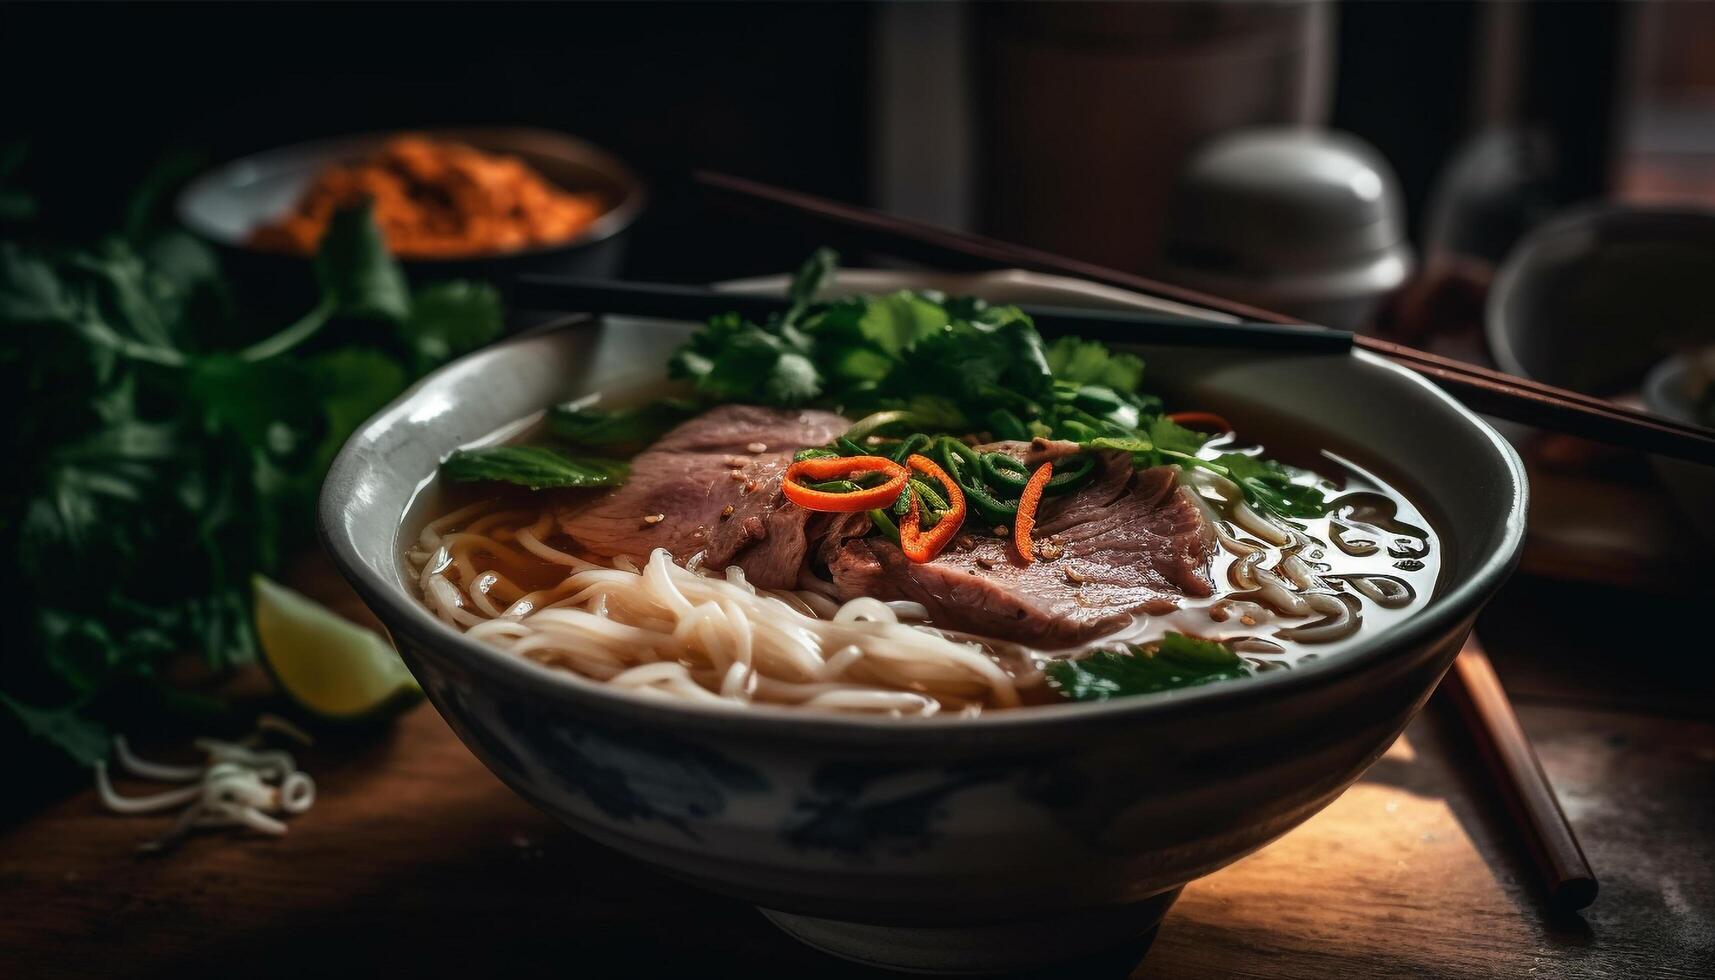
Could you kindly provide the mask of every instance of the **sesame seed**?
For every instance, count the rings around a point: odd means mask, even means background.
[[[746,447],[747,451],[753,454],[759,454],[765,452],[768,448],[766,444],[762,442],[751,442]]]
[[[994,535],[1001,537],[1007,537],[1010,531],[1007,525],[998,525],[993,528]]]
[[[735,507],[730,504],[724,507],[720,513],[721,520],[724,520],[730,517],[734,513]]]
[[[732,479],[736,481],[747,481],[748,478],[741,472],[734,471],[729,474]]]
[[[642,519],[644,524],[653,525],[661,523],[665,519],[665,514],[657,513],[658,514],[645,515]]]
[[[991,570],[996,567],[996,563],[993,559],[985,557],[980,557],[976,559],[976,564],[986,570]]]
[[[955,538],[953,544],[956,549],[962,551],[967,551],[975,548],[975,541],[969,535],[961,534]]]
[[[1063,547],[1059,544],[1051,540],[1037,546],[1036,551],[1041,558],[1046,561],[1051,561],[1059,559],[1064,554]]]
[[[747,465],[749,461],[742,457],[734,455],[728,455],[724,461],[724,465],[734,469],[741,468]]]
[[[1255,626],[1257,622],[1254,617],[1253,617],[1248,614],[1241,616],[1240,621],[1246,626]]]
[[[742,489],[743,493],[748,494],[755,491],[758,486],[757,482],[753,480],[747,480]]]
[[[1074,569],[1069,568],[1064,571],[1065,580],[1069,583],[1075,585],[1081,585],[1088,581],[1084,576],[1079,573]]]

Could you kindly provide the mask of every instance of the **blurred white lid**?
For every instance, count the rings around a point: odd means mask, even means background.
[[[1343,134],[1304,128],[1256,128],[1237,131],[1210,142],[1195,152],[1179,177],[1168,235],[1168,254],[1173,264],[1211,273],[1271,279],[1282,274],[1338,273],[1402,246],[1405,236],[1400,192],[1394,174],[1378,153],[1359,139]]]

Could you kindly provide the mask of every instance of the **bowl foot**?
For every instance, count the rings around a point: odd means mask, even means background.
[[[786,933],[819,951],[870,966],[916,973],[955,975],[1016,974],[1054,966],[1056,976],[1125,976],[1147,950],[1157,926],[1182,889],[1175,888],[1137,903],[1005,922],[939,926],[884,925],[812,917],[762,908],[761,913]],[[1080,960],[1078,971],[1065,972],[1072,960]],[[1109,967],[1103,965],[1129,955],[1124,964]]]

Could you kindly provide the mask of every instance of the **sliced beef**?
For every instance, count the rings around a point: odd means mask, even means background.
[[[785,499],[781,493],[782,476],[797,449],[826,444],[849,427],[849,421],[829,412],[724,405],[679,425],[634,459],[628,483],[589,502],[561,508],[560,529],[585,549],[602,556],[644,556],[660,546],[682,561],[701,551],[712,568],[738,564],[754,584],[770,589],[795,586],[809,546],[804,527],[811,515]],[[657,523],[645,521],[653,515],[663,515]]]
[[[971,536],[975,543],[969,550],[948,549],[930,563],[911,563],[891,542],[875,537],[831,542],[822,550],[842,599],[867,595],[887,600],[912,600],[926,605],[933,623],[947,628],[1053,647],[1075,644],[1124,627],[1135,613],[1165,614],[1186,596],[1205,597],[1213,591],[1207,570],[1215,541],[1199,507],[1176,483],[1173,469],[1164,466],[1133,473],[1129,458],[1119,455],[1104,460],[1097,478],[1079,491],[1046,505],[1034,536],[1039,543],[1055,538],[1062,555],[1023,566],[1014,559],[1008,543],[991,536]]]

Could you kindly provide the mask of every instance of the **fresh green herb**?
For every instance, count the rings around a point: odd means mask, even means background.
[[[1139,391],[1145,366],[1138,357],[1094,342],[1064,337],[1046,346],[1027,316],[1012,306],[993,306],[973,298],[947,298],[934,293],[903,291],[880,297],[816,301],[817,292],[832,278],[836,256],[820,249],[792,281],[789,311],[759,324],[733,314],[717,317],[672,356],[669,373],[690,380],[698,394],[711,401],[745,401],[787,406],[818,404],[862,419],[849,436],[858,441],[885,430],[956,434],[986,430],[997,439],[1026,439],[1037,436],[1071,440],[1090,450],[1129,451],[1140,468],[1162,464],[1211,465],[1197,459],[1210,436],[1182,427],[1163,415],[1160,400]],[[1323,493],[1280,465],[1244,456],[1235,478],[1253,503],[1288,517],[1320,514]],[[1007,503],[983,491],[995,482],[973,465],[954,475],[968,491],[977,490],[973,511],[999,524]]]
[[[1312,482],[1314,475],[1261,457],[1227,452],[1210,461],[1220,467],[1244,490],[1248,500],[1261,505],[1283,516],[1304,518],[1321,516],[1326,510],[1328,496]]]
[[[1047,350],[1047,360],[1056,380],[1073,384],[1102,386],[1117,392],[1135,394],[1141,382],[1145,366],[1142,360],[1131,354],[1111,351],[1101,343],[1067,337],[1056,340]]]
[[[308,313],[286,324],[240,306],[207,245],[179,232],[150,232],[141,205],[127,222],[127,234],[84,249],[49,253],[0,244],[0,390],[8,400],[3,446],[12,476],[0,491],[0,549],[18,577],[22,636],[0,664],[0,715],[85,764],[105,754],[108,722],[191,702],[166,682],[173,659],[192,654],[216,672],[254,658],[249,582],[253,573],[275,575],[286,556],[311,542],[314,502],[325,468],[351,431],[423,371],[495,337],[500,329],[498,301],[487,287],[445,283],[412,296],[364,209],[336,217],[314,263],[320,296]]]
[[[1057,661],[1045,671],[1049,684],[1067,698],[1076,701],[1100,701],[1112,698],[1153,693],[1243,677],[1249,673],[1243,662],[1226,644],[1168,632],[1154,649],[1132,647],[1129,652],[1100,651],[1083,658]]]
[[[702,408],[697,402],[680,399],[662,399],[639,407],[622,409],[603,409],[570,403],[555,406],[548,413],[548,428],[552,435],[576,448],[600,450],[613,455],[630,456],[657,440],[669,430],[698,413]]]
[[[629,475],[629,465],[621,460],[567,456],[547,447],[499,445],[472,450],[458,450],[442,463],[441,472],[445,478],[460,482],[499,481],[527,487],[533,490],[548,488],[589,488],[621,485]]]

